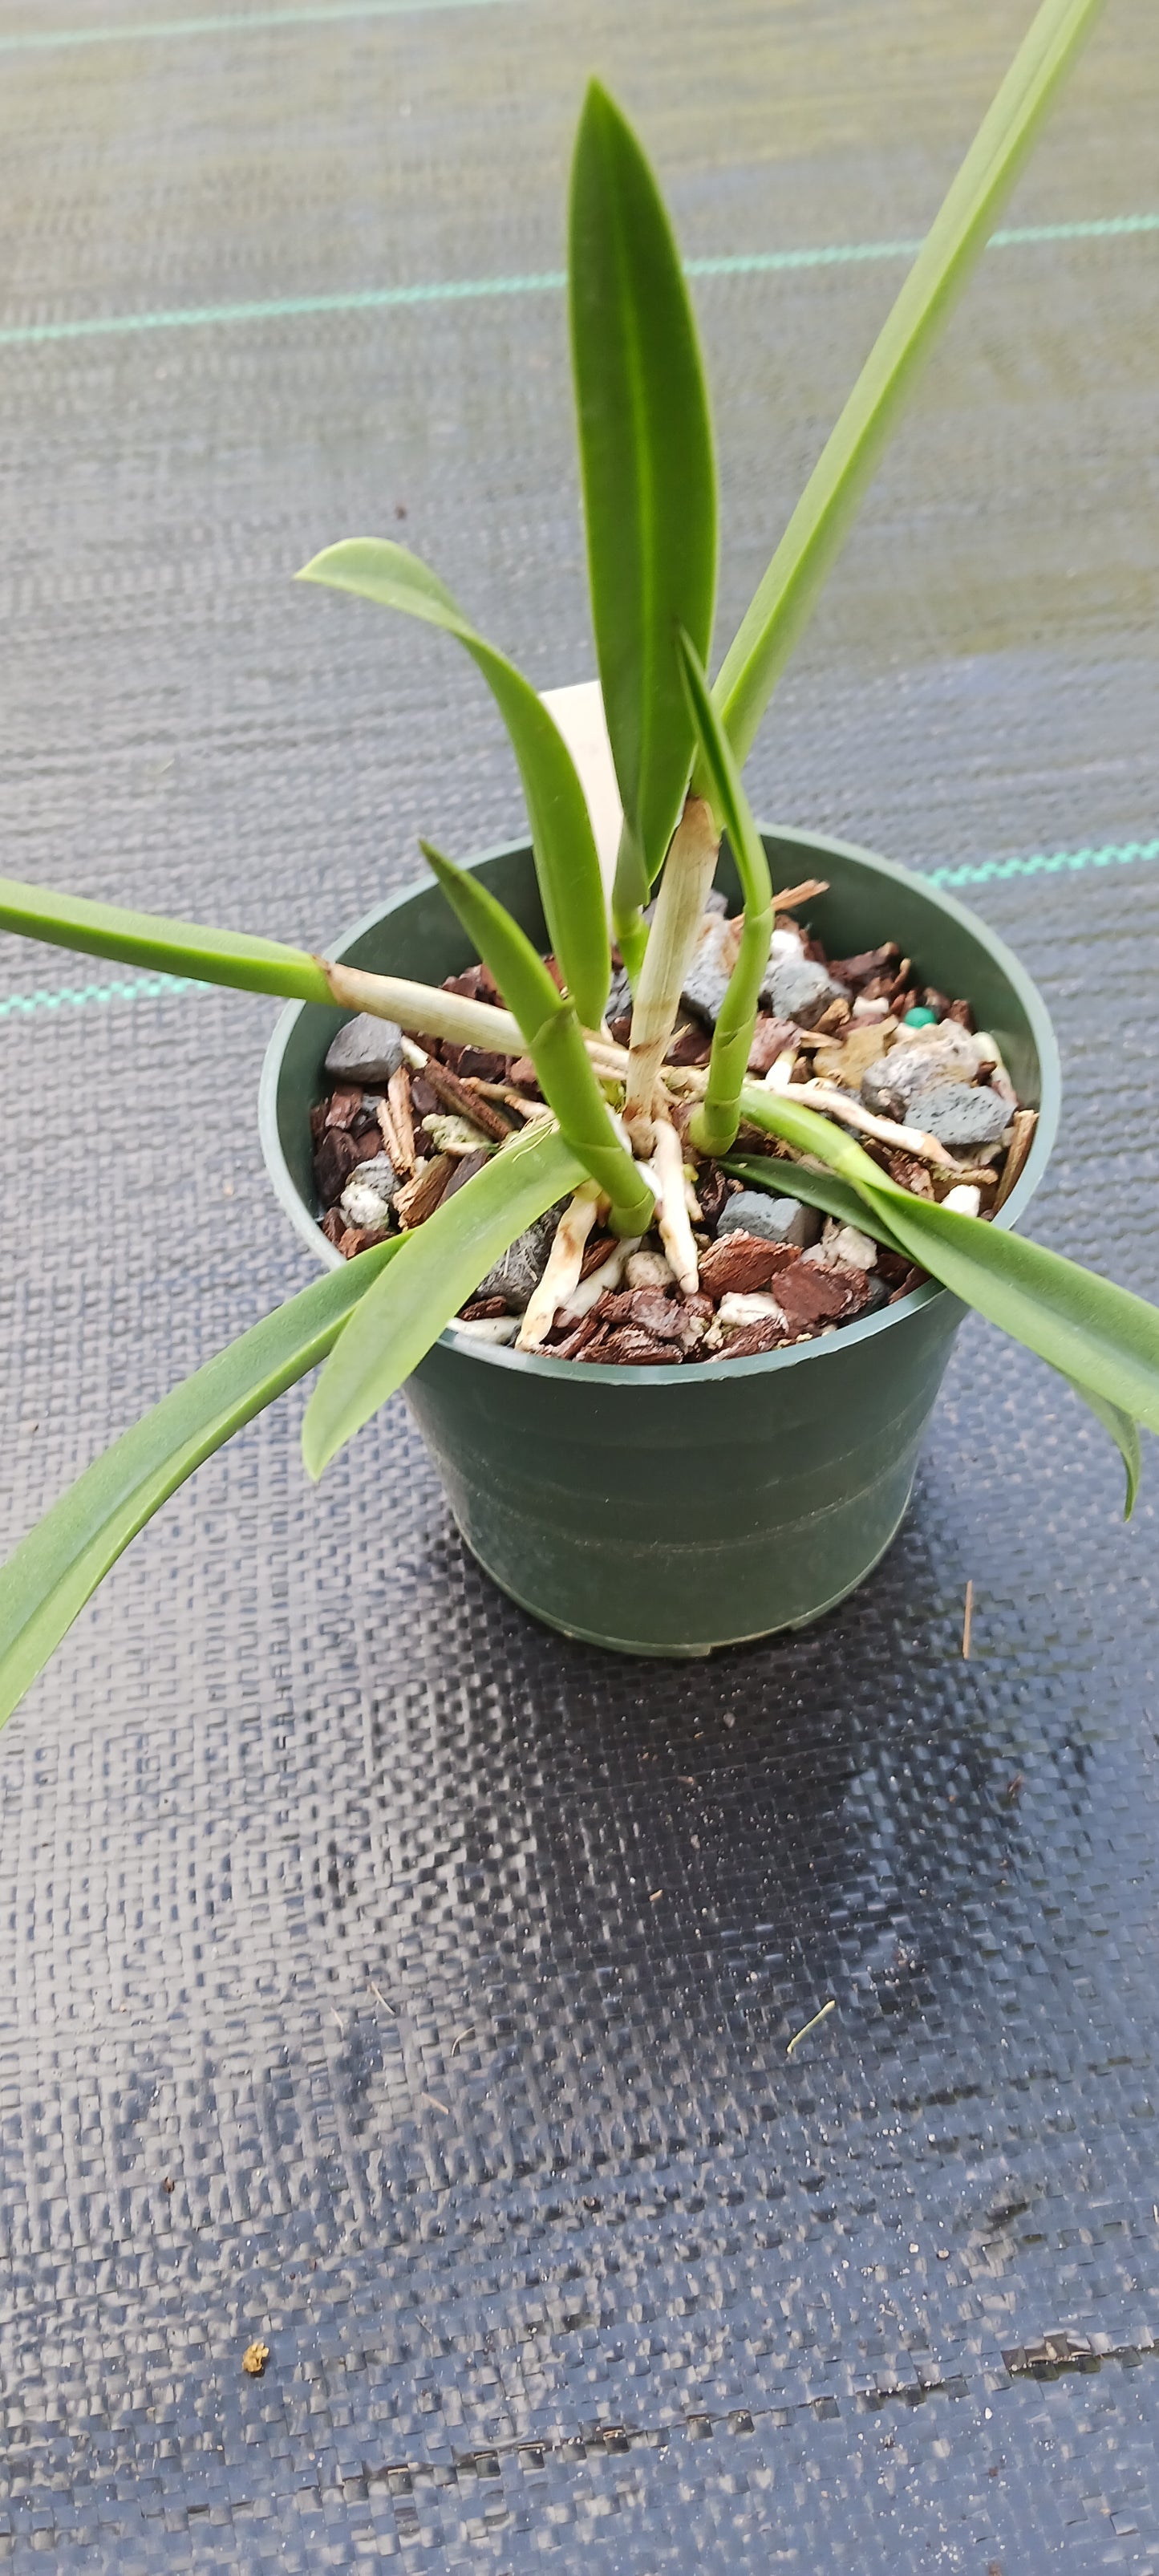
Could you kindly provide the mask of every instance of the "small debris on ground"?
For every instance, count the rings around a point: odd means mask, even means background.
[[[820,2009],[787,2043],[786,2056],[790,2058],[798,2045],[814,2030],[819,2026],[836,2007],[836,1999],[828,1999]]]
[[[259,2377],[263,2374],[270,2355],[270,2347],[264,2341],[256,2340],[247,2345],[242,2357],[242,2369],[248,2376]]]

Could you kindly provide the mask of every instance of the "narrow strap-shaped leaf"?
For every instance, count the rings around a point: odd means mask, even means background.
[[[420,844],[447,898],[509,1002],[564,1137],[611,1201],[614,1226],[625,1235],[645,1232],[654,1210],[654,1199],[629,1151],[617,1134],[589,1058],[573,1004],[560,995],[546,967],[520,926],[480,881],[425,841]]]
[[[59,893],[20,881],[0,877],[0,928],[74,951],[112,959],[210,983],[328,1004],[332,998],[321,963],[307,952],[271,940],[218,930]]]
[[[798,1198],[844,1224],[852,1225],[897,1253],[903,1249],[876,1207],[870,1207],[857,1190],[831,1173],[818,1173],[801,1165],[735,1156],[724,1158],[722,1168],[751,1187],[760,1187],[774,1194]],[[1072,1392],[1093,1412],[1119,1448],[1126,1471],[1125,1519],[1131,1519],[1143,1465],[1138,1427],[1130,1415],[1072,1377],[1067,1379]]]
[[[717,830],[727,830],[741,884],[744,918],[739,949],[713,1033],[705,1095],[691,1122],[692,1143],[702,1152],[719,1155],[732,1148],[739,1122],[739,1102],[758,1012],[760,989],[767,970],[774,919],[772,886],[766,856],[723,725],[712,699],[703,667],[690,636],[681,628],[678,638],[678,652]]]
[[[856,1142],[814,1111],[763,1088],[747,1085],[742,1097],[743,1114],[801,1151],[815,1155],[855,1188],[867,1206],[881,1214],[902,1250],[960,1297],[1076,1383],[1153,1431],[1159,1431],[1159,1312],[1143,1299],[1061,1256],[990,1223],[913,1196],[887,1177]]]
[[[950,190],[800,499],[715,682],[714,694],[738,757],[745,758],[777,680],[798,640],[840,546],[851,528],[866,487],[916,385],[919,374],[974,267],[1066,73],[1099,12],[1103,0],[1045,0]]]
[[[1092,1411],[1119,1449],[1124,1465],[1126,1482],[1123,1518],[1128,1522],[1132,1517],[1142,1475],[1142,1454],[1138,1425],[1129,1414],[1074,1378],[1068,1378],[1067,1382],[1074,1394]]]
[[[456,638],[465,647],[491,689],[507,729],[522,778],[542,899],[553,949],[584,1027],[599,1028],[610,984],[610,953],[605,903],[595,843],[585,797],[571,754],[543,701],[517,668],[473,628],[441,581],[409,551],[388,540],[350,539],[328,548],[306,565],[297,578],[351,593],[424,620]]]
[[[591,82],[581,116],[572,171],[569,262],[570,321],[593,618],[603,699],[624,813],[615,915],[644,904],[680,814],[693,754],[692,728],[672,650],[676,626],[684,625],[703,661],[709,653],[716,582],[716,481],[708,403],[695,325],[675,242],[654,175],[631,127],[600,83]]]
[[[117,1557],[178,1486],[236,1431],[324,1358],[379,1271],[402,1247],[398,1238],[370,1249],[287,1302],[179,1385],[97,1459],[24,1538],[0,1572],[0,1723],[8,1717]]]
[[[519,1234],[584,1178],[583,1166],[555,1129],[545,1134],[526,1133],[492,1160],[402,1243],[386,1277],[369,1292],[330,1358],[311,1397],[303,1423],[303,1454],[308,1473],[316,1479],[334,1456],[404,1382],[484,1276]]]
[[[88,954],[95,954],[212,984],[340,1006],[393,1020],[404,1029],[499,1053],[517,1053],[523,1040],[511,1014],[471,998],[411,981],[335,964],[274,942],[100,904],[0,878],[0,927]]]

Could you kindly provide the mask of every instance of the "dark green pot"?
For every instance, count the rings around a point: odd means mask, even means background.
[[[566,1633],[629,1652],[685,1657],[810,1621],[845,1597],[876,1565],[904,1517],[921,1442],[963,1309],[947,1291],[928,1286],[881,1313],[815,1343],[716,1366],[587,1367],[473,1344],[445,1331],[408,1383],[407,1398],[438,1466],[459,1530],[486,1572],[523,1607]],[[775,884],[822,876],[830,888],[810,914],[831,955],[850,955],[893,937],[934,987],[971,998],[980,1025],[996,1035],[1022,1102],[1041,1109],[1032,1153],[999,1222],[1009,1226],[1026,1208],[1052,1147],[1061,1095],[1057,1051],[1044,1003],[1013,957],[985,925],[917,877],[860,849],[807,833],[765,832]],[[324,1054],[345,1013],[297,1003],[282,1013],[265,1060],[260,1109],[264,1156],[282,1206],[324,1264],[339,1260],[314,1219],[308,1112],[321,1093]],[[358,925],[334,952],[345,962],[434,983],[471,962],[470,945],[432,883],[394,898]],[[547,944],[531,853],[524,843],[494,851],[473,864],[536,941]],[[739,892],[726,850],[717,879],[735,902]]]

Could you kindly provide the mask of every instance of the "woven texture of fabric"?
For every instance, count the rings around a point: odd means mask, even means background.
[[[134,1547],[11,1725],[1,1756],[0,2558],[13,2568],[297,2576],[394,2560],[433,2571],[669,2576],[695,2569],[1159,2576],[1158,1643],[1155,1472],[1127,1533],[1112,1450],[1048,1372],[974,1323],[962,1333],[907,1524],[864,1592],[812,1632],[691,1667],[635,1665],[551,1638],[495,1593],[465,1554],[400,1401],[309,1489],[292,1398],[206,1467]],[[895,287],[1030,11],[1011,0],[744,0],[470,6],[167,23],[142,40],[92,7],[28,0],[0,25],[6,261],[0,455],[5,539],[0,813],[8,872],[316,945],[418,870],[417,831],[465,854],[520,830],[515,774],[481,684],[448,643],[289,580],[323,542],[378,531],[412,543],[543,687],[591,675],[561,294],[562,203],[583,74],[598,68],[642,125],[692,259],[834,248],[833,261],[696,282],[721,438],[725,630],[742,606]],[[754,803],[932,870],[1085,852],[1089,863],[966,884],[1043,985],[1068,1081],[1061,1143],[1032,1215],[1037,1236],[1159,1296],[1155,1115],[1159,764],[1155,706],[1154,231],[1111,228],[1154,213],[1159,70],[1146,0],[1115,0],[1019,195],[896,448],[752,760]],[[272,1008],[236,994],[142,991],[129,971],[2,943],[4,1544],[145,1404],[310,1275],[261,1171],[253,1105]],[[786,2043],[829,1997],[837,2007],[789,2059]]]

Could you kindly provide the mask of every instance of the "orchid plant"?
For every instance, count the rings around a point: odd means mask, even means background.
[[[728,1155],[742,1120],[808,1160],[775,1162],[776,1183],[901,1252],[1064,1374],[1112,1432],[1126,1461],[1129,1511],[1139,1470],[1138,1424],[1159,1431],[1159,1315],[1142,1300],[1031,1243],[902,1188],[828,1112],[746,1076],[774,916],[774,888],[740,775],[761,718],[919,374],[1098,7],[1098,0],[1044,0],[871,353],[712,684],[708,681],[718,561],[713,436],[695,325],[671,226],[642,147],[611,97],[593,82],[579,122],[570,203],[570,320],[592,608],[600,684],[624,818],[609,924],[591,819],[578,771],[548,706],[504,654],[477,632],[437,575],[396,543],[356,538],[319,553],[300,576],[427,621],[464,646],[493,693],[518,759],[557,982],[524,933],[473,873],[423,844],[440,886],[502,994],[504,1006],[327,962],[303,951],[0,880],[0,926],[64,947],[186,977],[379,1015],[405,1030],[533,1060],[546,1109],[414,1231],[385,1238],[289,1301],[181,1384],[107,1451],[24,1539],[0,1576],[0,1715],[7,1716],[117,1556],[184,1478],[262,1408],[321,1363],[303,1424],[304,1463],[315,1477],[405,1379],[511,1242],[560,1200],[599,1203],[622,1238],[660,1222],[679,1285],[696,1287],[696,1250],[684,1211],[683,1147],[671,1112],[691,1099],[690,1141],[701,1153]],[[686,970],[726,830],[745,906],[738,952],[705,1070],[666,1065]],[[614,940],[632,985],[630,1042],[616,1045],[605,1022]]]

